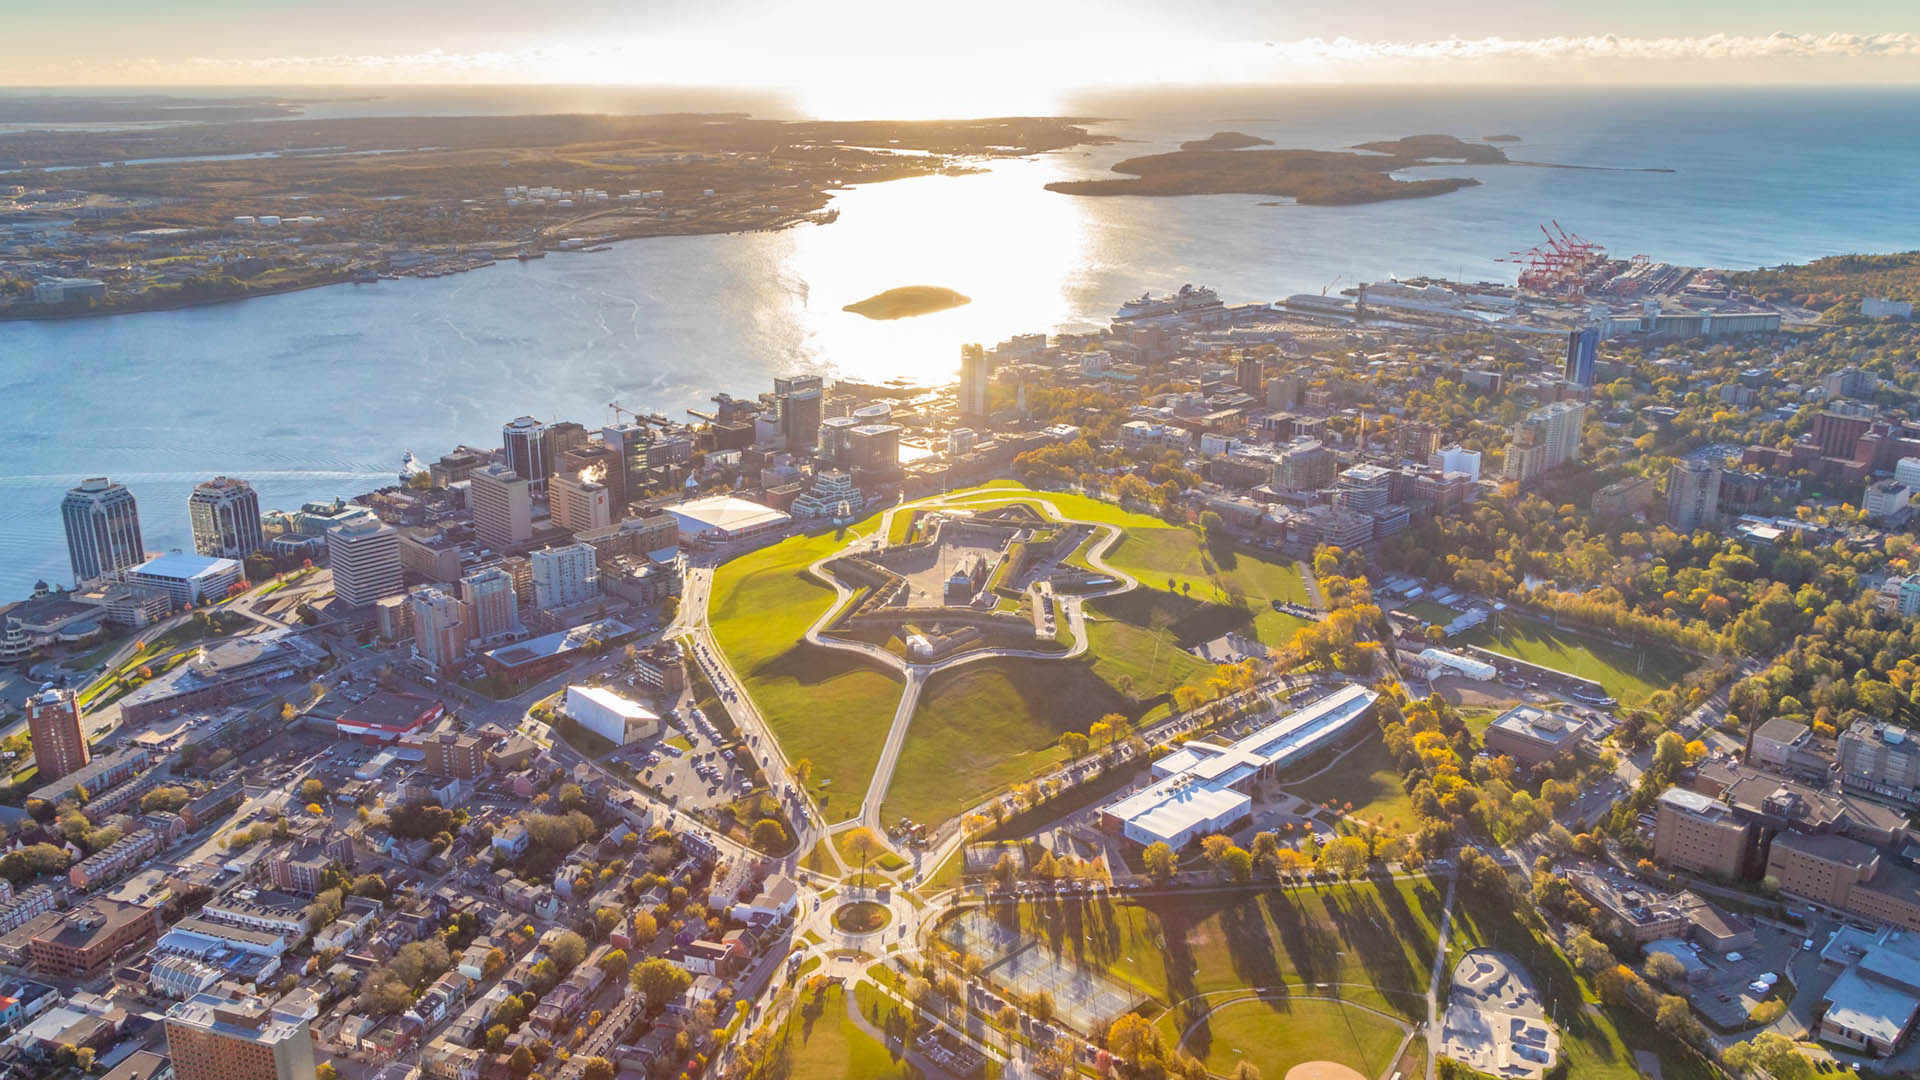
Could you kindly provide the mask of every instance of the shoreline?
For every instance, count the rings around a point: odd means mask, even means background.
[[[15,314],[0,308],[0,327],[9,323],[66,322],[186,310],[247,301],[342,285],[375,285],[403,279],[426,279],[455,276],[489,269],[503,262],[520,261],[511,256],[496,256],[483,263],[434,274],[383,276],[376,282],[357,281],[358,271],[327,279],[251,290],[240,294],[151,305],[134,305],[78,311]],[[806,224],[825,225],[833,223],[808,214],[790,221],[760,227],[668,232],[598,238],[595,245],[607,245],[673,237],[733,235],[782,231]],[[544,257],[603,253],[611,247],[572,249],[542,246],[534,249]]]

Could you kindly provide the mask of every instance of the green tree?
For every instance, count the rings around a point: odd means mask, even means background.
[[[784,850],[789,844],[786,828],[776,819],[769,817],[760,819],[754,824],[751,834],[753,846],[762,851],[770,853]]]
[[[650,1010],[657,1010],[684,992],[691,983],[691,976],[680,966],[664,958],[656,957],[643,961],[632,968],[629,978],[632,989],[643,996]]]
[[[863,826],[850,829],[842,843],[847,852],[858,859],[863,873],[870,861],[885,850],[884,846],[872,830]]]
[[[627,953],[623,950],[615,948],[610,950],[602,956],[598,964],[599,969],[610,979],[617,979],[625,976],[629,968],[629,958]]]
[[[1142,862],[1149,876],[1155,880],[1163,883],[1172,877],[1176,863],[1175,854],[1169,845],[1163,842],[1155,842],[1144,849],[1142,853]]]

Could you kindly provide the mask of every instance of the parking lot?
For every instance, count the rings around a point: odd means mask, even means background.
[[[1752,1009],[1768,996],[1794,997],[1796,992],[1792,981],[1806,964],[1801,962],[1814,957],[1814,951],[1801,948],[1806,938],[1801,931],[1790,931],[1766,924],[1757,924],[1755,945],[1720,956],[1702,947],[1695,952],[1709,973],[1690,987],[1689,998],[1702,1017],[1718,1028],[1731,1029],[1743,1025]],[[1777,981],[1771,992],[1758,992],[1755,981],[1770,973]]]
[[[751,770],[745,767],[744,748],[724,736],[685,694],[675,706],[662,712],[662,731],[659,737],[636,742],[612,752],[606,761],[633,768],[641,783],[659,793],[668,803],[684,810],[724,807],[754,790]]]

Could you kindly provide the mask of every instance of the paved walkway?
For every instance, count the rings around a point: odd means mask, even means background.
[[[1427,1080],[1434,1080],[1442,1033],[1442,1018],[1439,1009],[1439,990],[1441,978],[1447,969],[1447,957],[1452,932],[1455,895],[1460,874],[1450,874],[1447,893],[1444,901],[1442,919],[1436,943],[1436,954],[1426,995],[1427,1012],[1426,1037],[1427,1042],[1426,1073]]]

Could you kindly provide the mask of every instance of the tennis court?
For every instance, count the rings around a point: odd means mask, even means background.
[[[1131,1009],[1142,999],[1131,990],[1060,954],[1049,946],[1037,942],[1009,956],[986,972],[988,977],[1003,986],[1029,996],[1044,990],[1052,998],[1057,1016],[1076,1029],[1090,1033],[1103,1031],[1114,1018]]]
[[[985,965],[986,977],[1005,990],[1029,997],[1044,990],[1053,999],[1056,1017],[1082,1032],[1102,1032],[1113,1018],[1137,1005],[1143,998],[1128,987],[1004,925],[978,909],[968,909],[942,925],[939,937],[966,955],[978,957]]]

